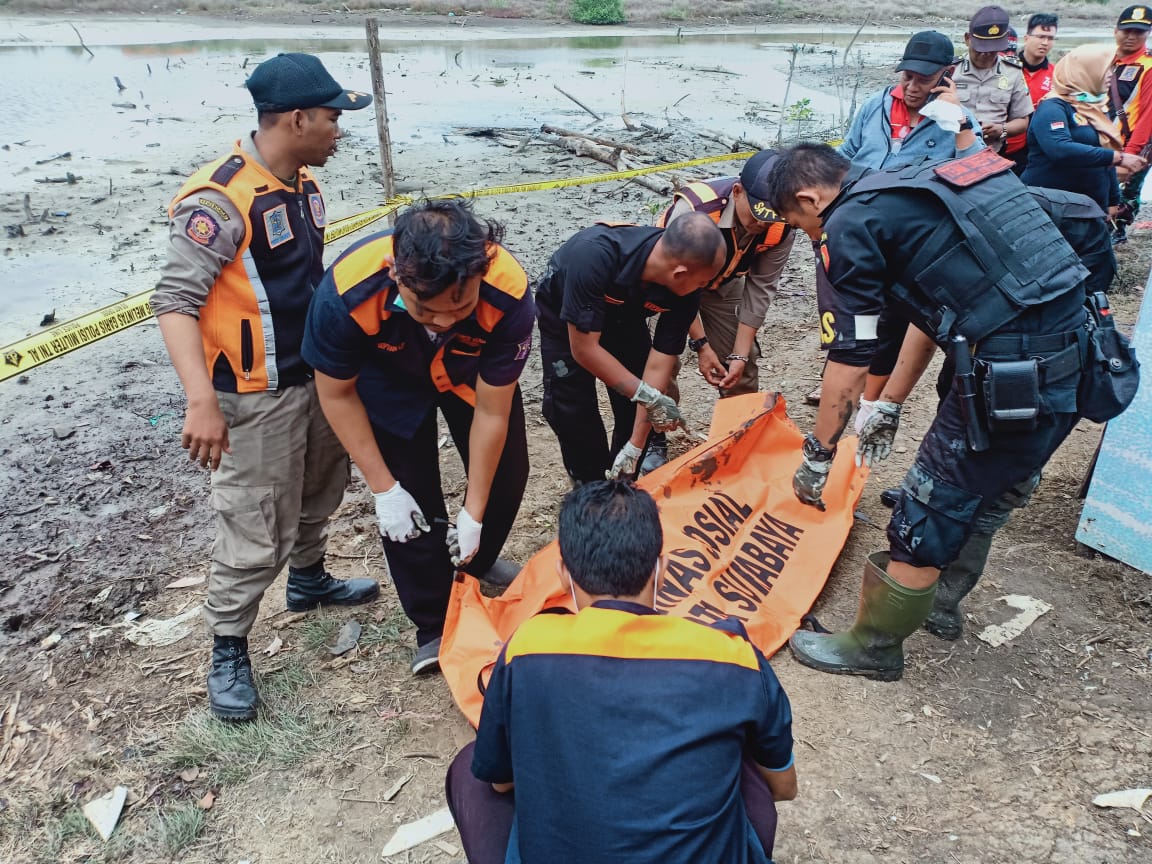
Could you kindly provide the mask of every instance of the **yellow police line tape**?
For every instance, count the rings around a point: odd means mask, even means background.
[[[90,312],[13,343],[0,349],[0,382],[10,378],[153,317],[149,302],[153,289]],[[645,175],[717,162],[742,160],[751,157],[755,151],[716,155],[678,162],[587,176],[484,188],[465,192],[427,196],[435,199],[472,198],[540,191],[623,180]],[[324,244],[331,243],[380,220],[416,199],[409,196],[395,196],[379,207],[330,223],[325,230]]]
[[[756,151],[715,155],[678,162],[579,177],[491,187],[465,192],[426,196],[433,200],[456,198],[474,198],[542,191],[621,180],[625,180],[649,174],[681,169],[715,162],[744,160],[750,158]],[[329,224],[325,231],[325,243],[331,242],[386,217],[404,205],[413,203],[416,199],[410,196],[399,195],[392,198],[379,207]]]

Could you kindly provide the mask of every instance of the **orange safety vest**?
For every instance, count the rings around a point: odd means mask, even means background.
[[[1124,143],[1127,144],[1132,132],[1136,128],[1140,113],[1140,94],[1149,69],[1152,65],[1152,58],[1146,52],[1117,59],[1113,69],[1113,74],[1119,94],[1124,103],[1128,132],[1124,137]],[[1115,107],[1110,110],[1110,116],[1116,117]]]
[[[244,238],[233,260],[225,264],[200,311],[200,326],[209,373],[217,391],[243,393],[276,390],[306,382],[312,373],[300,355],[304,326],[313,291],[323,275],[323,230],[326,223],[324,201],[319,187],[307,169],[299,169],[297,187],[288,187],[236,143],[232,153],[203,167],[187,180],[169,207],[170,217],[178,203],[199,190],[212,189],[228,197],[244,219]],[[209,227],[218,215],[204,211]]]
[[[419,409],[423,413],[418,394],[425,367],[436,392],[453,394],[475,408],[475,388],[482,352],[508,311],[522,302],[529,284],[526,273],[516,259],[502,246],[493,247],[490,267],[482,279],[479,300],[473,313],[444,334],[430,361],[420,346],[428,343],[421,327],[406,315],[394,316],[399,294],[395,281],[382,262],[393,255],[393,237],[390,231],[367,238],[345,251],[328,272],[339,296],[356,299],[348,312],[363,332],[376,340],[375,369],[361,372],[361,380],[372,379],[373,389],[410,390],[409,404],[395,410]],[[520,346],[526,357],[531,341]],[[362,390],[366,403],[373,397]]]
[[[725,263],[718,275],[706,288],[712,290],[732,278],[747,274],[756,255],[779,245],[788,234],[791,228],[778,216],[769,225],[767,232],[758,242],[741,248],[737,245],[734,228],[721,228],[726,244],[726,254]],[[688,183],[675,193],[672,203],[657,220],[657,227],[665,227],[669,216],[679,200],[687,201],[695,212],[705,213],[718,224],[731,197],[732,190],[738,178],[728,177]]]

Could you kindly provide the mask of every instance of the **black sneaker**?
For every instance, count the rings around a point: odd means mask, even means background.
[[[418,647],[411,663],[410,669],[413,676],[432,674],[439,671],[439,652],[442,638],[438,637],[430,642]]]

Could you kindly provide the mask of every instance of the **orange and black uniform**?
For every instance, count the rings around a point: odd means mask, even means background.
[[[770,859],[775,831],[775,809],[768,786],[750,762],[776,772],[793,766],[790,703],[767,660],[749,641],[738,621],[706,626],[625,601],[601,600],[575,614],[541,614],[523,623],[506,645],[488,682],[471,765],[474,782],[456,761],[449,772],[448,795],[467,847],[477,829],[508,836],[504,860],[510,864],[574,864],[586,862],[764,864]],[[500,803],[481,787],[514,781],[514,819],[500,826]],[[758,779],[761,785],[754,796],[747,787]]]
[[[531,351],[534,304],[523,269],[508,251],[496,246],[475,310],[446,333],[431,333],[409,316],[390,271],[382,262],[393,254],[391,232],[379,233],[354,244],[335,261],[318,286],[307,320],[303,356],[316,370],[339,380],[357,379],[357,391],[370,420],[381,455],[395,479],[414,497],[433,530],[403,544],[383,539],[390,573],[407,616],[418,626],[417,643],[422,645],[440,636],[454,572],[446,544],[447,513],[441,488],[436,408],[442,412],[466,468],[469,463],[469,434],[474,412],[477,377],[496,387],[516,383]],[[484,573],[493,565],[513,524],[527,482],[528,464],[523,405],[517,388],[509,421],[508,435],[493,482],[480,547],[470,564],[469,572]]]
[[[299,170],[295,187],[287,185],[248,155],[237,142],[232,154],[203,167],[186,182],[171,204],[170,213],[190,196],[210,189],[224,196],[237,208],[244,223],[244,237],[234,258],[224,265],[198,315],[213,387],[220,392],[249,393],[298,385],[311,378],[311,371],[300,355],[303,328],[312,290],[323,274],[323,234],[327,216],[319,187],[306,168]],[[199,198],[202,208],[191,215],[184,231],[197,242],[210,247],[227,215],[208,198]]]

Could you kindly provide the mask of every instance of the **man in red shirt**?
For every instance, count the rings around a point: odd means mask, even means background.
[[[1031,16],[1024,38],[1023,47],[1018,54],[1024,79],[1028,87],[1034,109],[1051,90],[1053,65],[1047,59],[1057,35],[1058,19],[1056,15],[1039,13]],[[1019,177],[1027,163],[1027,132],[1007,138],[1004,155],[1015,163],[1013,170]]]
[[[1146,85],[1152,60],[1148,53],[1146,44],[1152,25],[1152,9],[1142,4],[1126,8],[1121,14],[1114,32],[1117,48],[1113,69],[1110,97],[1110,113],[1121,128],[1125,152],[1140,155],[1152,136],[1152,85]],[[1114,219],[1116,227],[1113,237],[1114,243],[1126,242],[1126,226],[1133,223],[1139,210],[1141,186],[1147,173],[1147,169],[1126,177],[1120,174],[1122,190],[1120,212]]]

